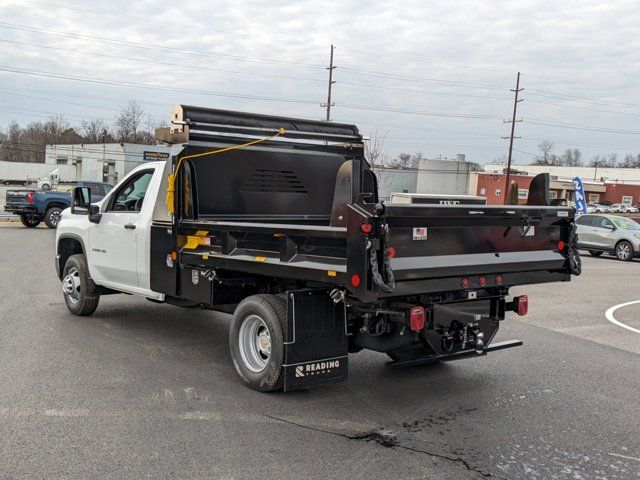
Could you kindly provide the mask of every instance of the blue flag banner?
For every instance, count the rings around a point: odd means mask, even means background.
[[[580,177],[576,177],[573,179],[574,189],[574,199],[577,213],[582,214],[587,214],[587,205],[583,185]]]

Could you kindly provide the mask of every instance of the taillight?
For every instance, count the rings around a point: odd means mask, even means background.
[[[503,276],[501,274],[497,274],[495,277],[496,286],[497,285],[501,285],[503,282]]]
[[[514,298],[515,306],[515,310],[518,315],[522,316],[526,316],[528,313],[528,295],[521,295],[519,296]]]
[[[360,229],[362,233],[368,234],[372,232],[373,230],[373,226],[369,223],[363,223],[360,225]]]
[[[395,248],[390,246],[387,250],[388,250],[388,252],[389,258],[395,258],[396,254]]]
[[[410,313],[409,324],[412,331],[417,332],[423,330],[425,325],[426,317],[426,312],[424,307],[420,306],[415,306],[411,308]]]
[[[26,200],[29,203],[34,203],[34,198],[35,192],[31,191],[29,191]]]
[[[485,276],[481,276],[478,278],[478,282],[479,286],[483,287],[486,286],[487,282],[486,278]]]
[[[465,277],[463,277],[460,282],[462,287],[465,288],[469,287],[470,283],[470,282],[469,278]]]
[[[557,247],[559,251],[563,251],[565,247],[565,243],[561,240],[557,243]]]
[[[353,287],[359,287],[359,286],[361,282],[359,275],[355,274],[353,274],[351,278],[351,283]]]

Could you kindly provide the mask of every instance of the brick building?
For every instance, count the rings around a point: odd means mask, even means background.
[[[583,179],[583,185],[588,203],[600,203],[604,201],[612,203],[623,203],[634,205],[640,203],[640,183],[619,183],[611,181],[592,181]],[[490,205],[504,204],[506,182],[506,174],[502,173],[479,172],[471,178],[469,193],[485,197]],[[572,202],[573,196],[573,185],[572,178],[562,178],[551,176],[550,193],[552,199],[565,199]],[[523,204],[527,201],[530,184],[534,177],[533,175],[511,174],[510,180],[518,184],[519,196],[519,203]]]

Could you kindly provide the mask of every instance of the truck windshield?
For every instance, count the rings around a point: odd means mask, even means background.
[[[611,217],[611,219],[617,227],[626,230],[633,230],[635,231],[640,230],[640,224],[628,218],[622,217]]]

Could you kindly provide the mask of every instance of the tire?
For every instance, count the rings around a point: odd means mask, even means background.
[[[43,184],[42,189],[43,191],[47,191],[51,190],[51,186],[48,184]]]
[[[38,226],[40,224],[41,220],[35,216],[31,216],[23,214],[24,215],[20,215],[20,219],[22,224],[26,227],[30,228],[34,228]]]
[[[627,241],[625,240],[618,243],[615,248],[614,252],[617,259],[621,261],[632,261],[634,257],[634,253],[633,246]]]
[[[251,388],[261,392],[265,392],[281,390],[284,384],[283,364],[284,360],[284,333],[286,325],[287,311],[286,301],[274,295],[253,295],[243,300],[236,308],[229,332],[230,353],[235,367],[242,380]]]
[[[604,253],[601,251],[589,250],[590,255],[595,256],[593,257],[598,257],[602,255]]]
[[[61,207],[51,207],[46,211],[44,219],[46,226],[51,229],[56,229],[59,222],[62,211]]]
[[[65,302],[70,312],[75,315],[82,316],[87,316],[93,314],[98,307],[99,299],[99,295],[89,294],[87,290],[90,280],[86,259],[83,254],[76,254],[69,257],[64,267],[62,284]]]

